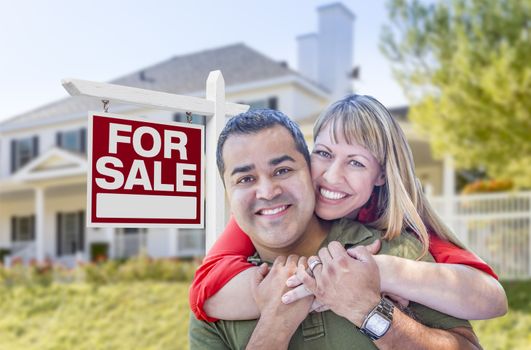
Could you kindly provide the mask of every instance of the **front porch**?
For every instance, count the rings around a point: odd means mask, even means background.
[[[87,228],[85,219],[86,207],[86,161],[83,156],[57,149],[51,149],[5,180],[0,181],[0,261],[9,264],[15,259],[25,262],[50,260],[68,266],[73,266],[78,261],[90,261],[102,255],[108,258],[127,258],[143,251],[154,258],[196,256],[204,254],[204,230],[164,228],[151,229],[111,228]]]

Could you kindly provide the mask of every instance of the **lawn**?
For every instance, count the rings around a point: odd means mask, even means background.
[[[506,349],[529,349],[531,342],[531,281],[521,281],[519,282],[507,282],[503,283],[505,289],[508,297],[509,305],[509,312],[504,316],[496,319],[483,321],[474,321],[472,323],[481,343],[485,349],[491,350]]]
[[[102,285],[83,283],[53,284],[48,286],[36,285],[0,287],[0,349],[44,349],[187,349],[188,311],[187,296],[188,282],[169,282],[143,281],[141,282],[124,282]],[[527,349],[531,341],[531,281],[505,284],[510,303],[510,311],[506,316],[494,320],[473,322],[484,349]]]
[[[41,350],[54,349],[113,349],[186,349],[189,311],[187,300],[188,282],[161,282],[145,281],[96,286],[82,283],[32,287],[22,286],[8,288],[0,287],[0,349],[20,350],[37,349]]]

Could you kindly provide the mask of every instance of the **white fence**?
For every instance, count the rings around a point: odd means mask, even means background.
[[[501,279],[518,279],[531,278],[531,192],[509,192],[505,193],[464,195],[450,197],[430,197],[430,202],[449,227],[451,227],[464,244],[489,264],[494,269]]]

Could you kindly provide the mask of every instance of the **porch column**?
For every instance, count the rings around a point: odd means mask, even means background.
[[[113,227],[106,227],[105,230],[106,239],[107,239],[109,246],[109,254],[108,258],[110,259],[114,259],[116,254],[115,253],[115,244],[116,240],[115,233],[115,228]]]
[[[177,257],[178,255],[178,241],[179,229],[177,228],[170,228],[169,231],[169,249],[168,253],[170,257]]]
[[[45,258],[45,240],[44,233],[45,235],[44,224],[44,207],[45,209],[44,200],[44,195],[45,189],[41,187],[36,187],[35,190],[35,235],[36,253],[36,257],[38,262],[43,262]]]
[[[443,162],[443,187],[444,209],[444,213],[447,224],[455,233],[459,235],[459,233],[457,230],[457,224],[455,220],[455,193],[456,189],[455,172],[455,168],[454,161],[453,157],[449,155],[445,155]]]
[[[453,157],[446,155],[443,161],[443,193],[445,197],[453,197],[455,194],[455,167]]]

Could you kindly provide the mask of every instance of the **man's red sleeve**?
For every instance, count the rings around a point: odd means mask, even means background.
[[[230,280],[242,271],[253,266],[253,265],[247,262],[247,257],[255,254],[255,249],[250,239],[241,229],[232,217],[224,231],[209,252],[196,272],[191,286],[189,292],[189,301],[191,309],[198,319],[213,322],[218,320],[208,316],[203,309],[204,302],[215,294]]]
[[[491,267],[480,258],[473,253],[467,250],[458,247],[452,243],[440,238],[434,234],[430,234],[430,243],[429,250],[437,263],[444,263],[468,265],[484,272],[497,279],[498,277]]]

